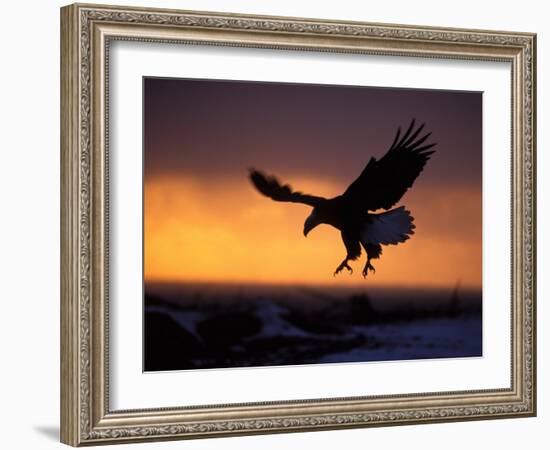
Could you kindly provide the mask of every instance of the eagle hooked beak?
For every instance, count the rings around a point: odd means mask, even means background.
[[[312,212],[307,218],[304,224],[304,226],[303,233],[306,238],[308,234],[313,228],[314,228],[320,224],[320,222],[315,212]]]

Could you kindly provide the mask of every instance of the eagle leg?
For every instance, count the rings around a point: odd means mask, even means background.
[[[371,259],[375,259],[379,258],[382,252],[382,248],[380,244],[368,244],[364,246],[367,254],[367,260],[362,272],[363,277],[366,278],[368,274],[369,270],[374,274],[376,270],[371,263]]]
[[[338,274],[345,268],[349,271],[350,275],[353,273],[353,269],[348,265],[348,258],[345,258],[336,269],[333,275],[334,276],[336,276]]]

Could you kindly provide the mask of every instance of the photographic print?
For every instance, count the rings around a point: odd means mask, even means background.
[[[144,105],[144,215],[143,219],[144,371],[156,371],[474,357],[482,357],[482,92],[145,77],[143,81]]]

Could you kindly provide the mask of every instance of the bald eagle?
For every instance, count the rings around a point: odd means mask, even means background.
[[[382,245],[396,244],[406,241],[414,232],[414,219],[404,205],[390,210],[413,184],[434,152],[430,150],[437,143],[426,143],[431,133],[420,136],[425,124],[415,129],[415,119],[401,137],[401,127],[397,130],[394,140],[386,154],[378,160],[372,157],[356,180],[340,195],[329,199],[294,191],[289,184],[282,184],[273,176],[269,176],[256,169],[250,169],[250,180],[259,192],[275,201],[299,203],[313,207],[312,211],[305,221],[303,231],[306,237],[312,229],[321,224],[328,224],[339,230],[346,249],[346,258],[335,268],[334,276],[344,269],[354,273],[347,261],[359,259],[363,246],[367,257],[362,273],[363,277],[367,276],[369,271],[376,272],[370,260],[379,258],[382,252]],[[380,213],[369,212],[381,209],[387,211]]]

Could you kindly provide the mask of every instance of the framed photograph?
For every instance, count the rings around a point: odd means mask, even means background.
[[[76,4],[61,8],[61,162],[62,182],[61,315],[61,441],[74,446],[98,444],[530,416],[536,415],[535,288],[535,131],[536,35],[529,33],[457,29]]]

